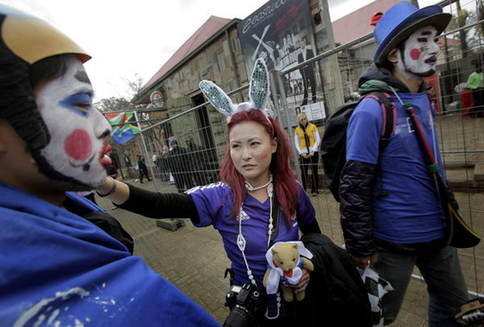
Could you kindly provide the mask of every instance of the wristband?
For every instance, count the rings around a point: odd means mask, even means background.
[[[116,189],[116,182],[113,178],[113,185],[110,191],[104,194],[100,194],[97,190],[96,193],[101,197],[105,197],[114,193]]]

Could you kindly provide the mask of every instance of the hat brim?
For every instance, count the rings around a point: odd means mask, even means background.
[[[389,35],[386,40],[383,41],[377,49],[374,59],[375,63],[382,63],[385,61],[388,54],[392,49],[398,46],[401,42],[405,40],[417,29],[427,26],[431,26],[435,27],[437,31],[437,35],[440,35],[445,29],[449,23],[452,17],[452,15],[448,13],[443,13],[441,12],[415,21],[409,24],[408,22],[416,18],[414,14],[410,16],[394,29],[395,33],[393,36]]]
[[[8,48],[17,56],[28,63],[32,64],[48,57],[63,54],[76,54],[80,58],[81,62],[85,62],[91,58],[87,53],[83,51],[80,47],[64,34],[42,20],[29,16],[19,16],[14,15],[7,16],[2,25],[1,32],[1,37]]]

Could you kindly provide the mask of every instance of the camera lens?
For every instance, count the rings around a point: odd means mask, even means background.
[[[254,323],[252,315],[244,308],[241,307],[237,305],[230,313],[223,325],[225,327],[245,327],[254,326]]]
[[[242,327],[249,326],[253,327],[257,325],[257,319],[263,307],[262,294],[257,288],[257,286],[247,283],[242,286],[238,291],[230,292],[229,293],[234,300],[232,296],[236,296],[234,306],[224,323],[223,327]]]

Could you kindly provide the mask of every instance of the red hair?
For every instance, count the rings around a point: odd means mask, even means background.
[[[287,136],[277,121],[271,118],[268,120],[264,113],[259,110],[253,109],[254,110],[245,111],[234,114],[227,125],[228,132],[237,124],[246,121],[253,121],[261,124],[269,135],[276,138],[277,142],[277,150],[272,156],[269,169],[273,177],[273,183],[278,202],[286,218],[286,222],[289,223],[291,217],[295,216],[298,199],[300,195],[299,188],[295,175],[293,171],[292,150]],[[240,207],[246,196],[245,182],[243,177],[236,169],[230,156],[230,142],[227,142],[227,146],[220,170],[220,180],[231,187],[234,196],[233,211],[234,218],[239,214]]]

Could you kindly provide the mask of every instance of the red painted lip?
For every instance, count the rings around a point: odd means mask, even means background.
[[[112,163],[112,162],[111,158],[107,155],[105,154],[108,153],[110,150],[111,152],[112,146],[109,144],[105,144],[101,151],[100,152],[99,160],[101,165],[105,167],[111,165]]]

